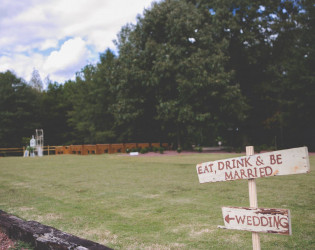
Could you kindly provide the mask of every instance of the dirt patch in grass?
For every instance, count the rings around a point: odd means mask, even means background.
[[[31,207],[20,207],[19,210],[23,212],[27,211],[31,211],[35,209]]]
[[[96,236],[98,238],[98,242],[99,242],[102,244],[108,244],[108,243],[112,244],[116,244],[118,236],[114,234],[107,230],[103,230],[93,229],[91,230],[85,230],[83,234],[86,237]]]
[[[36,221],[44,221],[49,220],[47,221],[57,220],[62,218],[63,217],[59,215],[54,213],[47,213],[47,214],[43,216],[39,215],[37,216]]]
[[[199,231],[192,230],[190,234],[190,236],[194,237],[195,236],[199,236],[203,234],[207,234],[215,232],[213,231],[215,230],[211,229],[206,228],[208,229],[203,229]]]
[[[135,243],[131,245],[128,249],[136,249],[153,250],[170,250],[181,249],[185,248],[186,245],[185,244],[177,243],[173,243],[169,245],[154,244],[147,245],[145,244],[138,244],[136,241]]]

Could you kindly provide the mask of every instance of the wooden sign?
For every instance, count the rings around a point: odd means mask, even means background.
[[[298,174],[310,172],[310,167],[307,147],[299,147],[301,148],[296,148],[271,152],[235,158],[197,164],[196,168],[199,180],[200,183],[224,181],[243,179],[251,179],[272,176]]]
[[[273,209],[255,208],[233,207],[222,207],[222,211],[225,227],[219,226],[219,227],[227,229],[243,230],[247,231],[263,233],[270,233],[288,235],[292,234],[291,228],[291,224],[290,211],[286,209]]]

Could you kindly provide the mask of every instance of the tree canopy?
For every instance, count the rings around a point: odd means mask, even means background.
[[[280,148],[306,145],[314,149],[314,122],[315,75],[314,71],[315,33],[314,29],[315,7],[311,0],[278,0],[274,1],[266,0],[255,1],[243,0],[168,0],[155,3],[138,16],[136,24],[126,24],[116,36],[117,53],[108,49],[99,55],[99,62],[94,65],[87,65],[77,73],[75,80],[70,80],[62,84],[48,82],[48,88],[44,90],[38,72],[34,70],[31,82],[27,83],[11,72],[0,73],[0,115],[0,146],[18,146],[23,136],[29,136],[35,128],[43,127],[48,144],[136,142],[170,142],[176,147],[189,148],[192,144],[215,145],[218,139],[231,146],[242,146],[246,144],[274,146]]]

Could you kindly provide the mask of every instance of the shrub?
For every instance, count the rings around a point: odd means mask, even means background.
[[[255,152],[260,153],[262,151],[272,151],[276,150],[275,146],[269,146],[265,144],[260,145],[254,146],[254,148]]]
[[[177,150],[178,153],[181,153],[182,152],[182,148],[180,147],[178,147]]]
[[[203,148],[200,146],[196,146],[195,148],[194,146],[194,151],[201,152],[203,151]]]
[[[225,151],[230,153],[233,152],[233,147],[229,146],[225,148]]]
[[[235,147],[235,152],[237,153],[241,153],[242,152],[242,148],[241,147],[237,147],[236,149]]]
[[[147,148],[141,148],[140,151],[141,154],[144,154],[149,152],[149,149]]]
[[[159,153],[162,154],[164,153],[164,148],[162,147],[159,148]]]

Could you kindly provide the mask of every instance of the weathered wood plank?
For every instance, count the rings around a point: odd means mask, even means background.
[[[225,229],[243,230],[248,231],[260,233],[270,233],[288,235],[292,235],[291,225],[290,210],[285,209],[261,208],[230,207],[222,207],[222,213],[225,225]]]
[[[197,164],[196,168],[199,180],[200,183],[235,180],[240,179],[249,179],[281,175],[286,175],[306,173],[310,171],[309,157],[307,147],[300,147],[291,149],[275,151],[266,153],[221,160]]]
[[[50,249],[59,250],[78,249],[85,250],[83,249],[96,250],[111,250],[111,248],[105,246],[95,242],[89,240],[83,239],[73,235],[63,232],[55,228],[48,226],[42,224],[35,221],[25,221],[17,217],[0,210],[0,230],[4,232],[9,238],[25,242],[30,243],[35,250],[52,250]]]

